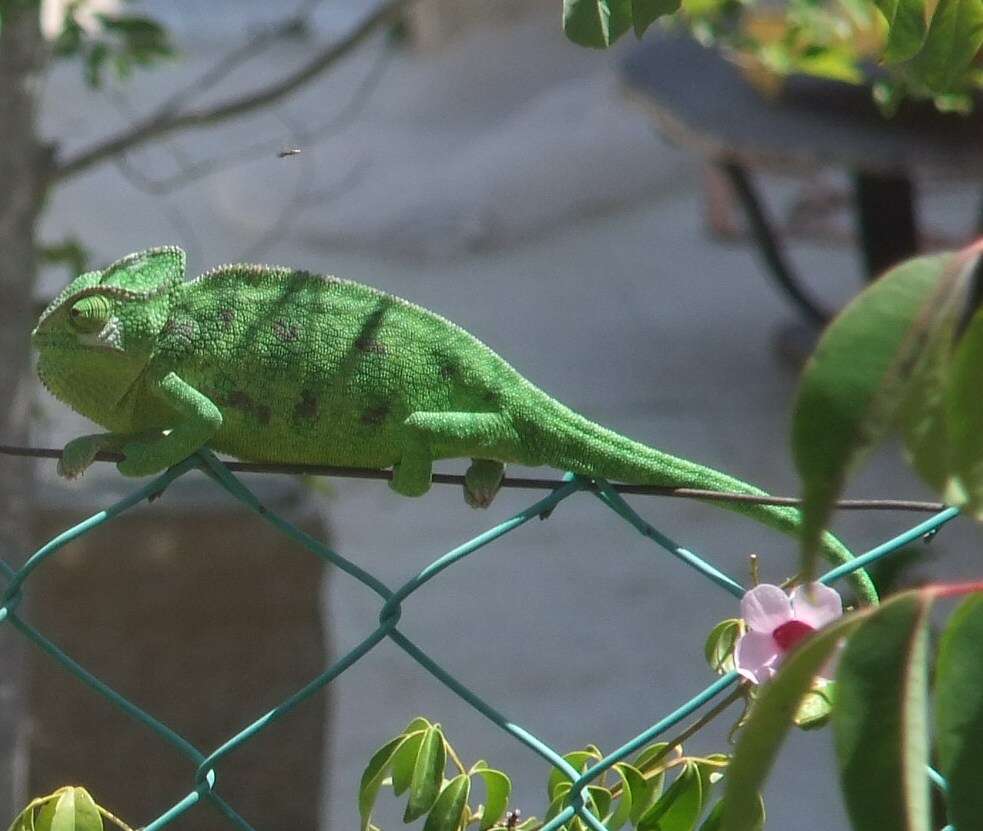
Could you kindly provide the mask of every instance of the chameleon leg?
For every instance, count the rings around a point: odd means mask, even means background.
[[[222,422],[221,413],[213,402],[184,381],[172,371],[159,381],[150,385],[149,391],[165,401],[182,419],[165,435],[159,436],[152,441],[139,439],[128,442],[123,448],[125,459],[118,463],[118,469],[124,476],[145,476],[160,472],[181,461],[206,444],[218,430]]]
[[[125,443],[132,440],[133,436],[124,434],[105,433],[85,435],[74,439],[66,444],[57,465],[57,471],[59,475],[70,480],[80,477],[93,462],[98,453],[105,450],[120,451]]]
[[[503,468],[500,462],[492,461],[497,457],[514,455],[518,438],[510,422],[498,413],[436,412],[415,412],[406,419],[401,437],[402,458],[394,468],[394,477],[391,486],[400,494],[414,496],[421,495],[429,489],[433,458],[471,457],[475,460],[467,474],[465,488],[465,498],[471,504],[487,507],[498,488]]]

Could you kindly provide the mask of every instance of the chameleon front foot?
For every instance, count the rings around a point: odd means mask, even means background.
[[[400,495],[412,497],[422,496],[428,492],[431,486],[432,465],[430,459],[415,459],[404,455],[403,460],[393,466],[393,477],[389,484],[392,489]]]
[[[473,459],[465,475],[464,489],[464,499],[471,508],[485,508],[489,507],[500,488],[504,473],[504,464],[497,461],[485,459]]]
[[[111,445],[106,436],[102,435],[85,435],[72,440],[65,445],[62,455],[57,464],[57,473],[70,481],[79,478],[91,465],[100,451]]]

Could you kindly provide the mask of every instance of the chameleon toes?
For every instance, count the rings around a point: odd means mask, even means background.
[[[504,474],[504,465],[498,461],[482,459],[474,459],[466,472],[464,486],[464,497],[467,504],[473,508],[488,508],[499,491]]]
[[[70,468],[66,467],[64,460],[59,459],[57,463],[57,474],[61,477],[71,481],[81,478],[84,472],[84,468],[78,469]]]
[[[98,452],[103,447],[99,436],[83,436],[71,441],[63,448],[62,455],[57,464],[57,473],[65,479],[72,480],[80,478],[88,467],[92,464]]]

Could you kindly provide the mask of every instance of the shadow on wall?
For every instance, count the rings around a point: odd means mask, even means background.
[[[323,564],[232,500],[185,499],[199,482],[178,481],[153,506],[136,508],[68,545],[28,579],[29,621],[94,674],[207,754],[315,677],[330,661],[319,609]],[[29,794],[46,794],[65,784],[83,784],[98,802],[135,827],[152,820],[194,788],[195,763],[81,683],[38,648],[28,647],[30,742]],[[256,828],[317,828],[327,710],[321,693],[218,763],[218,792]],[[90,510],[48,506],[35,525],[36,540],[45,541],[83,518]],[[308,532],[323,539],[324,529],[308,501],[293,486],[286,505],[276,507]],[[227,829],[229,822],[208,805],[197,805],[174,826],[183,829]]]

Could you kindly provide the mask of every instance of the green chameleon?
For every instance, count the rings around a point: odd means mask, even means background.
[[[252,461],[393,468],[392,488],[400,494],[417,497],[429,491],[434,459],[471,457],[463,488],[469,505],[486,508],[500,488],[505,463],[543,466],[630,483],[678,486],[761,494],[757,488],[706,467],[660,452],[592,423],[539,390],[481,342],[444,318],[403,300],[357,283],[290,269],[250,265],[224,265],[185,283],[185,255],[177,247],[159,247],[129,255],[102,270],[81,274],[43,312],[31,337],[39,352],[38,374],[50,393],[112,432],[74,438],[64,449],[58,472],[69,478],[80,476],[102,449],[123,452],[118,470],[127,477],[160,473],[204,446]],[[799,523],[798,511],[784,507],[727,502],[726,506],[794,536]],[[852,558],[842,543],[827,533],[824,554],[837,563]],[[858,575],[863,597],[877,599],[866,575]]]

